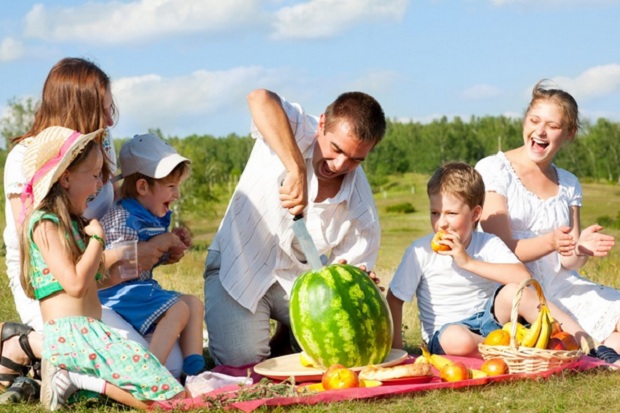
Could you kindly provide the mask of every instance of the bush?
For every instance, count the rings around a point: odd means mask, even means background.
[[[411,203],[407,202],[391,205],[386,208],[387,213],[400,213],[407,214],[416,212],[415,208]]]
[[[605,215],[597,218],[596,222],[600,225],[606,228],[617,228],[617,224],[615,220],[609,216]]]

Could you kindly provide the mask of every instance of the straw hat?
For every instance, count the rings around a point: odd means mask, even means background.
[[[22,204],[30,198],[32,199],[32,209],[36,209],[53,185],[72,162],[89,142],[106,134],[103,128],[85,135],[70,129],[57,126],[53,126],[45,129],[35,136],[27,148],[24,156],[23,171],[28,182],[22,193]]]

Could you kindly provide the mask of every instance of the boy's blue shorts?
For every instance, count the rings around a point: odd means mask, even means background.
[[[483,310],[463,320],[453,323],[449,323],[443,326],[431,336],[427,347],[431,354],[445,355],[445,353],[440,344],[440,337],[447,327],[453,325],[462,325],[466,327],[475,334],[485,337],[492,331],[502,328],[502,325],[497,322],[494,315],[494,304],[496,296],[503,286],[499,286],[495,291],[492,298],[488,300]]]

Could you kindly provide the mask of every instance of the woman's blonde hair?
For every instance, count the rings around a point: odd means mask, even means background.
[[[532,94],[532,98],[525,112],[526,116],[533,106],[540,102],[550,102],[556,104],[561,110],[563,114],[563,124],[562,126],[572,133],[576,133],[580,126],[578,104],[572,95],[552,85],[550,81],[546,79],[542,79],[533,87]]]

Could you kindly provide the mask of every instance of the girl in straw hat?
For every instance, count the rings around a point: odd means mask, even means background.
[[[20,280],[21,271],[19,237],[21,224],[20,217],[24,214],[20,197],[27,180],[22,171],[24,153],[41,131],[50,126],[62,126],[85,133],[113,126],[117,113],[111,91],[111,83],[107,74],[93,62],[80,58],[67,57],[60,60],[51,69],[46,79],[31,129],[23,135],[11,140],[11,150],[6,159],[4,181],[6,226],[3,234],[6,247],[5,257],[8,277],[16,309],[23,323],[0,323],[0,387],[16,384],[0,396],[0,404],[27,398],[24,382],[38,385],[28,377],[20,377],[34,365],[36,371],[41,352],[43,324],[38,302],[27,297],[22,288]],[[104,184],[94,199],[89,200],[84,216],[88,218],[101,218],[113,204],[114,190],[104,170]],[[102,320],[125,337],[138,342],[148,348],[149,343],[122,318],[112,310],[104,307]],[[146,270],[159,261],[167,247],[160,245],[163,237],[155,237],[152,241],[139,243],[139,265]],[[111,175],[116,172],[116,158],[110,134],[106,134],[101,143],[107,161],[103,168],[109,165]],[[177,378],[182,372],[182,352],[177,342],[165,364]]]
[[[102,129],[85,135],[63,127],[50,127],[42,131],[27,149],[24,158],[24,172],[28,180],[22,195],[22,203],[32,211],[22,225],[21,253],[22,261],[22,286],[28,295],[39,300],[44,326],[44,333],[41,401],[48,409],[55,410],[64,404],[71,391],[82,388],[103,393],[115,400],[135,408],[147,408],[153,401],[185,396],[184,389],[153,355],[137,343],[124,339],[100,321],[102,313],[96,282],[103,270],[104,231],[96,218],[86,223],[82,218],[88,199],[98,192],[102,184],[101,173],[104,163],[104,156],[98,142],[104,133]],[[90,382],[77,372],[104,379],[105,386],[97,388],[100,381]]]

